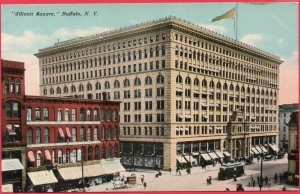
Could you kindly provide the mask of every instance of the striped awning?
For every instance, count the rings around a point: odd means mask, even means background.
[[[219,157],[215,154],[217,153],[211,152],[207,154],[213,159],[218,159]]]
[[[66,133],[68,138],[71,138],[72,136],[69,128],[67,126],[66,131]]]
[[[209,161],[211,160],[211,157],[207,154],[201,154],[201,156],[202,156],[204,160]]]
[[[260,153],[253,147],[252,146],[251,150],[253,153],[258,155]]]
[[[19,159],[2,159],[2,170],[3,172],[7,171],[20,170],[24,169],[24,168]]]
[[[65,138],[64,133],[62,128],[59,128],[58,130],[60,137],[64,138],[64,136]]]
[[[35,160],[35,159],[34,155],[32,151],[29,151],[28,154],[28,158],[30,162],[34,162]]]
[[[224,158],[224,155],[219,151],[215,151],[216,155],[220,158]]]

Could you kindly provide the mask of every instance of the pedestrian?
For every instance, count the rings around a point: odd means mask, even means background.
[[[146,182],[143,183],[144,189],[145,190],[146,190],[147,184]]]
[[[178,169],[177,167],[176,169],[176,175],[177,175],[179,170]]]
[[[179,172],[179,176],[181,176],[181,171],[179,169],[178,174]]]
[[[144,175],[142,175],[141,178],[141,182],[143,185],[144,181]]]
[[[281,172],[279,176],[280,183],[282,183],[283,179],[283,176]]]
[[[271,187],[271,180],[269,179],[268,183],[268,187]]]
[[[259,185],[260,181],[259,176],[257,176],[257,182]]]
[[[278,178],[278,174],[276,172],[274,176],[274,181],[277,182]]]
[[[264,181],[265,181],[265,185],[267,185],[268,181],[268,177],[266,175]]]
[[[256,182],[255,181],[254,179],[252,185],[253,183],[253,187],[255,187]]]
[[[287,190],[285,186],[282,188],[282,191],[286,191]]]

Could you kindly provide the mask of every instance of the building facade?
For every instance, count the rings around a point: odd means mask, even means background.
[[[113,174],[123,170],[119,160],[120,152],[119,133],[120,135],[119,121],[120,101],[107,101],[106,94],[102,94],[102,100],[82,99],[71,97],[60,98],[54,97],[32,96],[25,95],[24,76],[24,63],[2,60],[3,83],[2,130],[2,155],[3,179],[3,184],[13,184],[14,191],[18,191],[17,188],[23,191],[61,191],[76,187],[83,183],[83,177],[86,184],[95,182],[100,183],[109,181],[113,178]],[[16,163],[19,159],[22,163],[12,165],[12,162]],[[17,169],[10,169],[14,165]]]
[[[299,183],[299,112],[300,111],[296,110],[295,111],[291,113],[290,120],[287,124],[289,128],[289,135],[288,154],[288,177],[287,181],[288,183],[298,185]]]
[[[24,168],[26,165],[26,140],[24,136],[27,132],[23,130],[24,128],[21,118],[21,108],[23,105],[23,100],[25,93],[25,89],[24,85],[25,81],[24,72],[24,63],[13,61],[5,60],[1,60],[2,70],[2,116],[1,120],[2,134],[2,185],[13,184],[14,191],[18,191],[24,189],[26,184],[26,168]],[[9,167],[9,164],[12,164],[13,168]]]
[[[287,151],[288,150],[289,138],[289,128],[287,124],[288,122],[289,124],[290,117],[293,111],[297,110],[299,105],[297,104],[299,103],[296,103],[292,104],[287,104],[279,105],[279,143],[279,147]]]
[[[169,17],[151,22],[99,34],[58,43],[51,47],[40,49],[36,55],[39,59],[40,73],[40,95],[59,96],[77,95],[83,98],[93,95],[94,99],[100,99],[102,90],[108,92],[108,98],[122,101],[120,112],[120,132],[122,144],[122,163],[128,166],[173,169],[185,160],[198,164],[207,159],[206,153],[217,151],[221,152],[228,151],[232,158],[250,155],[251,147],[257,145],[278,144],[278,84],[279,66],[282,62],[278,57],[210,31],[198,26],[174,17]],[[242,118],[237,124],[236,134],[229,143],[227,125],[234,111],[240,109],[243,113]],[[249,151],[242,153],[238,148],[243,140],[247,145]],[[243,127],[247,121],[247,140]],[[229,130],[236,130],[229,126]]]

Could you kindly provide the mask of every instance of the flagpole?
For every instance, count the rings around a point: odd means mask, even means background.
[[[235,21],[236,19],[235,26],[236,40],[237,42],[238,39],[238,2],[236,5],[236,14],[235,14],[236,16]]]

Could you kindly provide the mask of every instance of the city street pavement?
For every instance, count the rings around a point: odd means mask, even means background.
[[[137,184],[130,187],[131,188],[113,190],[113,186],[112,182],[90,187],[86,189],[91,192],[98,191],[119,191],[117,192],[126,191],[224,191],[227,187],[232,191],[236,191],[236,187],[237,183],[241,183],[244,187],[245,191],[260,191],[258,186],[256,183],[256,187],[249,187],[248,184],[250,180],[251,175],[255,180],[260,174],[260,169],[261,163],[257,162],[250,165],[245,166],[245,175],[241,177],[238,177],[236,182],[233,181],[233,179],[222,181],[217,180],[219,170],[218,166],[213,169],[204,170],[200,167],[192,167],[190,176],[183,170],[181,177],[174,172],[163,171],[162,176],[156,177],[157,171],[149,170],[138,170],[135,172],[124,172],[120,175],[128,176],[134,173],[137,177]],[[274,161],[263,161],[263,177],[267,176],[271,178],[272,182],[270,187],[264,185],[261,191],[281,190],[284,185],[286,186],[287,190],[298,190],[298,187],[278,183],[274,183],[273,178],[275,173],[282,173],[287,171],[287,157]],[[142,185],[139,178],[142,175],[144,175],[147,186],[146,188]],[[211,185],[207,185],[206,180],[208,176],[211,176],[213,180]]]

